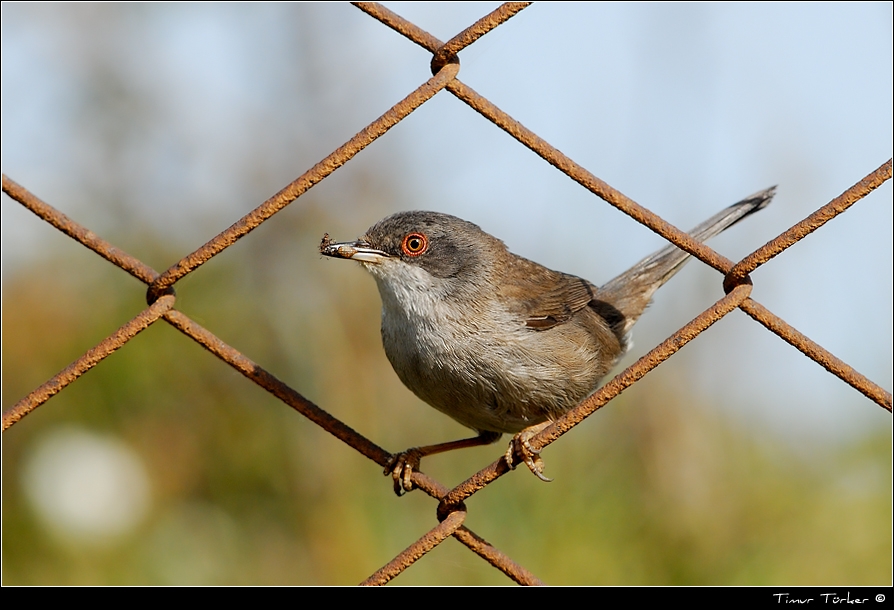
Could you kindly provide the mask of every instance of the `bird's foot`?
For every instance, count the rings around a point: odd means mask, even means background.
[[[480,431],[476,437],[419,447],[414,447],[393,455],[384,471],[385,475],[391,474],[394,484],[394,491],[399,496],[413,489],[412,476],[413,472],[419,470],[420,461],[423,457],[457,449],[485,445],[495,442],[501,437],[501,433],[489,431]]]
[[[529,427],[516,434],[510,443],[504,456],[505,461],[511,469],[515,469],[518,464],[523,462],[527,465],[531,472],[541,480],[545,482],[550,482],[553,480],[547,477],[543,474],[544,464],[539,449],[534,449],[530,444],[530,440],[538,433],[552,422],[544,422],[544,423]]]
[[[399,496],[414,489],[412,481],[412,472],[419,469],[421,459],[424,454],[420,449],[414,447],[393,455],[385,469],[383,474],[388,475],[390,474],[393,480],[394,492]]]

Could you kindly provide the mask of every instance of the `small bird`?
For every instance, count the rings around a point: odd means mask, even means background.
[[[470,222],[446,214],[424,211],[399,212],[376,223],[355,242],[332,243],[326,233],[319,248],[322,255],[358,261],[375,278],[382,301],[382,337],[385,353],[401,381],[420,399],[478,433],[476,437],[410,449],[395,455],[385,472],[391,474],[397,495],[412,489],[411,476],[424,456],[460,448],[494,443],[506,432],[515,435],[504,457],[511,468],[523,461],[535,475],[545,481],[541,457],[528,443],[531,437],[592,394],[630,345],[630,330],[649,303],[654,292],[680,269],[690,255],[672,244],[659,250],[600,288],[579,277],[555,271],[509,252],[504,243]],[[728,207],[689,232],[702,242],[770,203],[775,186]]]

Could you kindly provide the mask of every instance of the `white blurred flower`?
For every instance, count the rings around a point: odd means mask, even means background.
[[[22,475],[24,489],[33,507],[45,524],[57,535],[80,542],[103,545],[133,529],[147,513],[150,497],[150,483],[140,458],[130,447],[118,440],[76,428],[65,428],[52,431],[39,440],[25,460]]]

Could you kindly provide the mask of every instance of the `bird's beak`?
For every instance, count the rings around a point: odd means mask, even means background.
[[[369,243],[361,240],[350,242],[335,243],[330,241],[328,234],[325,234],[320,245],[320,253],[323,255],[338,258],[344,258],[366,263],[378,263],[390,256],[385,252],[371,247]]]

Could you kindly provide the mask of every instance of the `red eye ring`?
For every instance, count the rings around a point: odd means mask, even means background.
[[[414,232],[406,235],[403,240],[401,245],[401,249],[407,256],[418,256],[424,253],[428,247],[428,239],[424,234]]]

